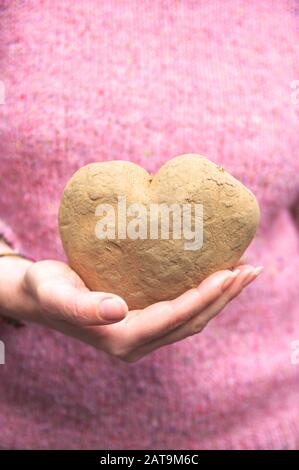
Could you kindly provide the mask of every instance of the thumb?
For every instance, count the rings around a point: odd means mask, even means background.
[[[48,291],[45,289],[42,295],[40,295],[40,302],[48,314],[49,319],[62,320],[76,324],[89,326],[96,325],[105,325],[118,322],[125,318],[128,311],[128,307],[125,301],[120,297],[111,293],[97,292],[81,290],[70,284],[57,284]]]

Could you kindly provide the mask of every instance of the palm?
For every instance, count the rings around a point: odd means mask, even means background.
[[[188,291],[176,299],[169,301],[158,302],[142,310],[132,310],[121,320],[111,324],[105,324],[99,319],[98,310],[99,304],[105,293],[90,291],[79,276],[66,264],[58,261],[47,260],[33,264],[26,276],[26,283],[42,313],[39,317],[39,321],[66,334],[77,338],[109,353],[129,361],[133,361],[157,348],[174,342],[201,331],[211,318],[221,311],[228,301],[241,291],[245,280],[252,271],[252,267],[248,265],[237,266],[240,272],[230,288],[223,293],[221,288],[230,271],[218,271],[201,283],[199,287]]]

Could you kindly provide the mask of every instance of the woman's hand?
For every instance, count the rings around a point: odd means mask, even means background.
[[[6,315],[23,321],[30,320],[58,330],[67,335],[72,336],[112,355],[129,362],[133,362],[156,349],[201,332],[210,320],[215,316],[255,278],[262,269],[241,263],[234,271],[224,270],[213,274],[202,282],[199,286],[186,292],[174,300],[158,302],[142,310],[134,310],[129,312],[125,301],[116,295],[90,291],[76,273],[65,263],[47,260],[34,263],[14,257],[0,258],[0,305]],[[6,284],[1,281],[6,277]]]

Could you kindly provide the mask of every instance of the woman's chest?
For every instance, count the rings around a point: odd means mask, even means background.
[[[4,78],[6,93],[5,105],[0,108],[3,162],[18,169],[21,184],[25,190],[30,184],[29,173],[36,181],[36,188],[43,190],[47,178],[66,180],[80,166],[92,161],[123,158],[132,160],[153,172],[166,160],[178,154],[191,152],[203,154],[222,165],[255,192],[264,210],[290,205],[299,187],[298,130],[298,109],[291,100],[291,80],[295,78],[296,58],[294,21],[288,12],[274,12],[271,17],[266,7],[258,8],[254,1],[251,7],[228,8],[217,22],[217,10],[211,4],[204,6],[178,6],[172,11],[158,2],[156,9],[144,8],[137,2],[130,8],[109,2],[87,2],[87,7],[67,2],[51,2],[42,10],[38,6],[26,9],[7,8],[3,13],[1,74]]]

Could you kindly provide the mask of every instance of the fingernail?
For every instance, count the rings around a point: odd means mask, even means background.
[[[254,271],[255,275],[257,276],[263,271],[264,267],[265,266],[258,266],[260,267],[256,267]]]
[[[244,287],[251,283],[252,281],[256,279],[258,275],[262,272],[264,268],[263,266],[258,266],[260,267],[257,267],[250,272],[248,274],[244,279],[242,285],[242,287]]]
[[[106,298],[101,301],[100,306],[100,316],[104,319],[110,321],[119,321],[123,319],[128,311],[128,309],[126,303],[120,298],[114,297],[110,297],[112,298]]]
[[[224,291],[228,289],[232,284],[236,278],[239,274],[240,273],[240,269],[237,269],[231,272],[223,283],[222,286],[222,291]]]

